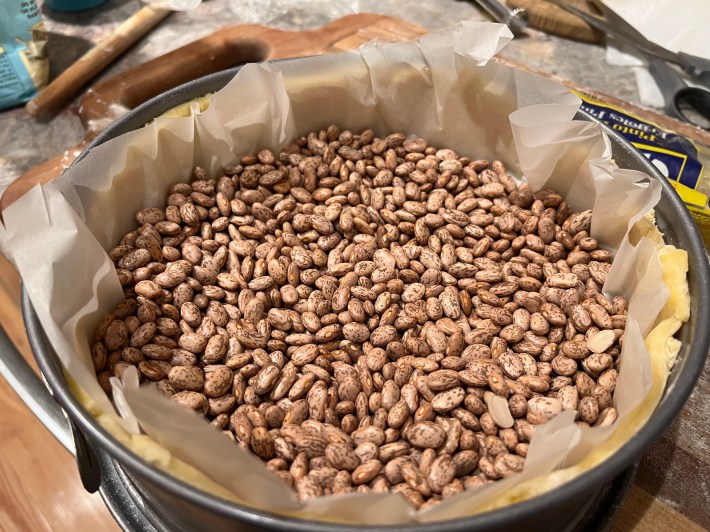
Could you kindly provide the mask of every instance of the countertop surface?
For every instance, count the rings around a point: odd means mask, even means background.
[[[113,529],[117,528],[98,496],[83,493],[72,458],[45,430],[0,377],[0,403],[3,428],[0,432],[0,530],[66,530]],[[616,530],[710,530],[710,434],[707,421],[710,417],[710,364],[706,364],[705,372],[680,415],[657,443],[639,458],[640,465],[636,481],[612,528]],[[324,0],[271,0],[260,3],[247,0],[207,0],[192,12],[174,13],[104,72],[104,79],[224,27],[242,22],[261,22],[278,28],[295,30],[318,27],[334,19],[357,11],[392,15],[432,30],[457,24],[462,19],[487,20],[474,3],[449,0],[365,0],[335,3]],[[532,30],[506,47],[503,55],[530,68],[550,73],[635,104],[639,98],[634,75],[628,68],[606,65],[604,47],[561,39]],[[0,112],[0,189],[34,166],[71,148],[85,136],[85,129],[78,115],[78,99],[51,119],[33,120],[22,107]],[[97,9],[75,14],[61,14],[42,8],[45,25],[49,32],[51,74],[53,79],[93,45],[110,34],[122,21],[141,8],[138,1],[111,0]],[[29,357],[18,309],[17,276],[0,256],[0,322]],[[277,6],[296,6],[290,13],[280,12]],[[45,465],[38,464],[39,455]]]

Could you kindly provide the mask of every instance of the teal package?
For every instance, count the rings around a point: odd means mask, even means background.
[[[46,84],[48,76],[48,62],[46,50],[46,36],[40,12],[35,0],[0,0],[0,109],[5,109],[27,102],[36,94],[37,90]]]

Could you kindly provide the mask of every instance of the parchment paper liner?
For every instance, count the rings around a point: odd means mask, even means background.
[[[598,124],[571,120],[581,102],[558,83],[487,61],[512,37],[501,25],[467,22],[455,28],[432,33],[414,42],[364,45],[358,52],[295,60],[282,63],[245,66],[223,90],[210,97],[207,110],[185,117],[160,117],[148,126],[98,146],[57,181],[33,189],[4,212],[3,249],[18,268],[35,309],[78,397],[104,427],[145,459],[187,481],[223,497],[274,512],[328,520],[376,524],[437,520],[467,515],[549,489],[594,464],[628,439],[650,414],[660,398],[667,373],[667,358],[659,366],[643,342],[669,297],[656,243],[644,237],[634,247],[627,231],[660,199],[660,184],[642,173],[616,168],[610,158],[610,142]],[[563,194],[576,210],[594,208],[592,234],[607,248],[618,253],[605,289],[628,297],[630,308],[615,403],[620,415],[615,427],[580,430],[566,412],[536,430],[523,473],[449,499],[428,510],[416,513],[399,494],[355,494],[323,498],[301,505],[287,487],[270,474],[259,460],[240,449],[194,415],[147,388],[138,388],[135,372],[113,391],[123,417],[120,419],[95,379],[88,347],[98,320],[122,299],[122,292],[107,252],[134,223],[131,213],[143,207],[161,206],[169,184],[187,180],[194,165],[204,166],[213,176],[241,155],[266,146],[275,151],[296,136],[334,123],[357,132],[370,126],[379,134],[403,130],[475,158],[501,159],[512,174],[525,177],[535,189],[547,186]],[[662,345],[684,321],[666,308],[675,321],[664,326]],[[140,435],[131,408],[146,435]]]

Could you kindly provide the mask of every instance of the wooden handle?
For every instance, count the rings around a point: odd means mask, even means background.
[[[545,0],[508,0],[508,5],[512,8],[520,7],[525,9],[528,15],[528,24],[534,28],[552,34],[577,40],[595,43],[601,42],[603,37],[602,33],[592,27],[580,18],[558,6]],[[566,3],[583,10],[588,9],[588,2],[584,0],[565,0]]]
[[[67,69],[26,105],[26,109],[31,116],[39,117],[64,105],[86,84],[157,24],[167,16],[171,11],[162,8],[144,7],[124,22],[108,37],[94,47]]]

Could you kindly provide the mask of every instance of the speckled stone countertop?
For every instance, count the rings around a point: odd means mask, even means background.
[[[251,0],[208,0],[192,11],[172,14],[102,74],[104,79],[227,26],[247,22],[262,22],[278,28],[295,30],[319,27],[336,18],[356,12],[379,13],[398,17],[430,29],[436,29],[454,25],[461,20],[486,20],[486,16],[472,2],[448,0],[368,0],[333,2],[326,0],[269,0],[258,2]],[[505,48],[503,55],[537,70],[548,72],[631,102],[637,102],[638,96],[634,76],[627,68],[610,66],[605,63],[603,47],[557,38],[529,29],[526,35],[517,38]],[[0,112],[0,189],[29,169],[75,145],[84,137],[85,129],[77,115],[78,97],[74,103],[50,119],[37,120],[30,117],[22,107]],[[97,42],[108,36],[117,26],[140,8],[141,4],[138,0],[111,0],[96,9],[72,14],[54,12],[43,6],[42,11],[45,25],[49,33],[49,49],[52,80]],[[278,7],[287,4],[297,7],[291,13],[278,12]]]

